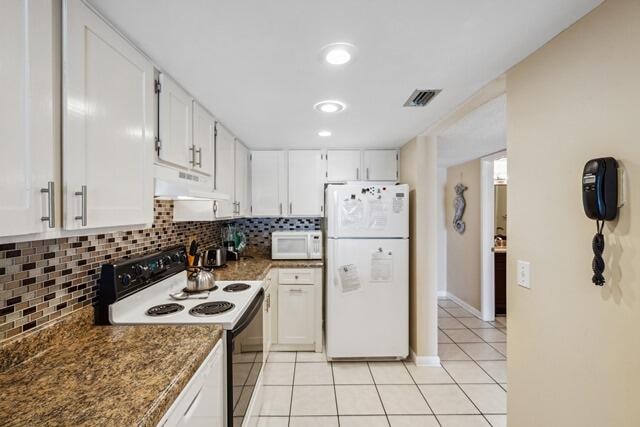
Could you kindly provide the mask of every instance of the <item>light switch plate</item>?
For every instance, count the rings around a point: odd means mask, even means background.
[[[530,263],[526,261],[517,260],[517,282],[520,286],[531,289],[530,276]]]

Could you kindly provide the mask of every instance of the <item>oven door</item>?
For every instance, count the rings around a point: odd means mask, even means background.
[[[309,259],[309,238],[308,234],[296,233],[286,234],[288,233],[280,233],[277,235],[272,233],[272,259]]]
[[[242,425],[249,404],[256,389],[256,384],[263,364],[263,331],[262,318],[264,295],[265,290],[261,289],[235,327],[227,333],[227,423],[228,427],[238,426]]]

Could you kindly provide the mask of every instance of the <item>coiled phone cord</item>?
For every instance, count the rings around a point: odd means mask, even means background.
[[[604,251],[605,245],[604,237],[602,233],[604,226],[604,221],[597,220],[596,223],[597,232],[593,238],[592,243],[592,248],[594,255],[592,263],[592,269],[594,273],[592,280],[593,283],[598,286],[603,286],[605,283],[605,279],[603,275],[605,268],[605,263],[602,255]]]

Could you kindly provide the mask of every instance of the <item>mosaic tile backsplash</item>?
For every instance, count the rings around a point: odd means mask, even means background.
[[[101,265],[124,257],[141,255],[178,244],[186,244],[192,237],[196,237],[201,246],[220,245],[220,229],[225,222],[172,222],[173,203],[169,201],[155,201],[154,223],[151,228],[129,231],[6,244],[0,245],[0,342],[32,329],[92,303],[97,287]]]
[[[322,218],[246,218],[231,221],[231,224],[235,225],[244,230],[247,239],[250,244],[256,246],[271,247],[271,233],[274,231],[293,231],[320,230],[322,225]]]
[[[0,342],[8,340],[92,303],[95,297],[101,265],[126,257],[141,255],[178,244],[186,244],[195,236],[202,247],[221,245],[221,231],[229,222],[239,226],[245,231],[249,245],[270,247],[270,232],[278,230],[315,230],[321,227],[320,218],[258,218],[213,222],[172,222],[173,206],[172,201],[155,201],[154,223],[151,228],[137,230],[5,244],[0,244]]]

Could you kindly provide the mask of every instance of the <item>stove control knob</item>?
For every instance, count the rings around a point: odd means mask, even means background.
[[[134,266],[134,271],[136,275],[137,276],[141,276],[146,279],[150,277],[150,273],[151,273],[148,266],[146,265],[138,264]]]
[[[164,258],[163,256],[162,263],[165,268],[166,267],[170,265],[173,261],[171,256],[165,256]]]
[[[180,257],[179,253],[176,253],[172,255],[171,258],[173,262],[178,262],[180,261]]]
[[[127,274],[123,274],[121,277],[121,283],[125,286],[129,286],[131,282],[131,275]]]
[[[187,259],[186,255],[184,254],[180,254],[180,261],[183,263],[185,263]]]

